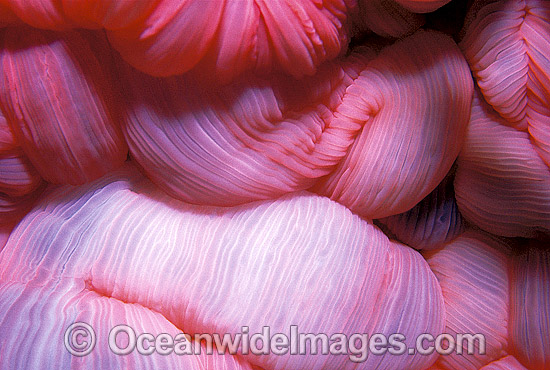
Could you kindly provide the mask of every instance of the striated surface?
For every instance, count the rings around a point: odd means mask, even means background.
[[[472,87],[470,72],[456,45],[449,37],[435,32],[418,31],[414,35],[397,42],[383,50],[377,58],[370,62],[349,90],[340,110],[350,121],[363,122],[364,126],[344,158],[333,173],[321,182],[314,190],[345,205],[355,212],[368,218],[381,218],[407,211],[435,189],[450,169],[461,147],[469,116]]]
[[[194,80],[182,78],[159,79],[140,74],[126,67],[123,73],[124,93],[128,110],[124,130],[132,155],[152,180],[174,197],[194,204],[217,205],[234,205],[260,199],[270,199],[293,191],[307,189],[320,177],[329,173],[345,154],[361,126],[359,122],[350,122],[340,108],[346,96],[346,88],[354,82],[362,66],[373,57],[373,52],[367,49],[360,54],[353,55],[342,62],[325,65],[317,76],[299,81],[283,76],[275,76],[269,79],[247,78],[222,88],[201,84]]]
[[[274,70],[282,70],[297,77],[314,74],[320,64],[345,52],[350,36],[348,15],[355,9],[355,0],[302,1],[224,0],[209,1],[195,0],[176,2],[169,0],[139,1],[40,0],[2,0],[0,4],[6,8],[5,23],[15,22],[12,12],[30,26],[44,29],[61,30],[77,27],[90,28],[105,28],[112,44],[131,65],[154,76],[167,76],[181,74],[197,67],[208,75],[227,82],[245,71],[270,72]]]
[[[28,28],[4,29],[3,46],[0,52],[0,63],[3,72],[0,78],[0,101],[9,125],[25,153],[43,178],[52,183],[81,184],[97,178],[121,165],[126,158],[127,148],[118,124],[120,120],[118,101],[114,92],[109,67],[109,51],[105,46],[105,40],[99,36],[84,35],[75,31],[63,34],[36,30]],[[11,37],[5,37],[7,32]]]
[[[150,355],[142,355],[135,351],[128,355],[120,356],[110,353],[108,339],[110,330],[117,325],[124,324],[133,328],[137,335],[144,333],[153,333],[157,336],[164,332],[174,337],[181,331],[159,313],[138,304],[129,304],[97,293],[85,285],[84,281],[78,281],[72,278],[62,278],[50,281],[31,281],[24,284],[16,280],[8,282],[0,280],[0,342],[3,369],[30,369],[34,368],[51,369],[107,369],[128,368],[209,370],[213,369],[226,370],[251,370],[251,365],[230,355],[207,355],[202,349],[200,354],[170,355],[162,355],[157,352]],[[86,322],[94,329],[97,340],[94,351],[84,357],[72,356],[63,346],[63,338],[66,328],[74,322]],[[125,348],[128,344],[128,337],[123,334],[118,334],[117,341],[118,348]],[[9,346],[5,344],[19,342],[20,346]]]
[[[337,0],[321,1],[225,1],[185,1],[176,5],[168,0],[160,0],[148,15],[129,27],[108,31],[110,41],[128,62],[140,70],[156,76],[166,76],[180,74],[193,68],[200,62],[222,80],[227,81],[247,70],[266,72],[282,70],[297,77],[314,74],[320,63],[334,58],[345,51],[349,37],[348,33],[347,14],[354,1]]]
[[[17,142],[4,117],[0,111],[0,193],[13,197],[22,196],[31,192],[40,186],[42,179],[30,162]]]
[[[477,93],[472,104],[471,117],[463,149],[459,156],[455,184],[456,197],[460,211],[471,222],[489,232],[499,235],[510,237],[518,236],[533,237],[542,232],[548,234],[550,225],[550,171],[532,147],[528,134],[505,125],[502,120]]]
[[[550,369],[550,344],[548,340],[550,328],[550,251],[547,245],[531,241],[526,250],[516,257],[513,265],[511,291],[510,338],[516,357],[528,368],[545,370]]]
[[[464,231],[464,223],[454,197],[454,191],[452,177],[448,176],[438,186],[435,190],[409,211],[399,214],[378,220],[383,226],[384,231],[393,236],[398,240],[418,250],[430,250],[439,248],[451,241],[458,236]]]
[[[193,206],[174,201],[154,188],[131,168],[126,168],[87,186],[78,188],[62,187],[52,192],[18,225],[0,257],[0,280],[4,287],[0,296],[9,297],[10,285],[47,286],[57,281],[67,287],[74,287],[73,295],[84,289],[130,304],[137,304],[158,312],[177,327],[189,333],[238,333],[243,325],[249,326],[251,333],[259,333],[264,325],[270,326],[272,333],[288,333],[292,324],[304,333],[403,333],[408,346],[414,346],[414,337],[423,332],[437,333],[442,330],[445,312],[439,286],[427,264],[418,253],[409,248],[389,241],[383,233],[341,206],[325,198],[306,193],[299,193],[276,200],[225,209]],[[268,369],[287,369],[356,368],[347,356],[313,355],[271,355],[246,356],[247,360]],[[434,356],[386,356],[370,356],[360,365],[361,369],[392,367],[422,369],[434,361]],[[11,322],[25,321],[9,303],[15,300],[3,298],[10,319],[2,323],[0,331],[7,332]],[[52,304],[60,304],[71,297],[52,299]],[[50,294],[63,294],[62,287]],[[89,311],[94,316],[102,312]]]
[[[124,0],[0,0],[0,203],[0,369],[72,368],[251,369],[432,369],[549,369],[549,231],[550,7],[545,0],[456,0],[437,11],[449,0]],[[139,332],[241,334],[245,324],[251,334],[264,331],[288,333],[292,324],[304,333],[361,333],[361,339],[329,355],[314,354],[311,342],[300,355],[246,354],[241,344],[232,355],[113,355],[106,342],[110,328],[125,322]],[[488,354],[376,355],[366,335],[402,333],[410,350],[420,333],[439,334],[484,333]],[[90,323],[98,334],[98,347],[83,359],[70,355],[63,343],[64,330],[76,320]],[[479,89],[471,106],[473,73]],[[422,249],[425,256],[385,236]],[[179,342],[204,350],[204,343]],[[478,228],[506,237],[497,239]]]
[[[439,357],[437,362],[442,369],[466,369],[476,370],[492,361],[499,359],[508,353],[509,303],[510,296],[509,287],[510,283],[509,268],[511,261],[509,248],[488,234],[469,230],[426,259],[440,283],[445,303],[446,313],[446,332],[451,334],[456,338],[458,334],[472,334],[483,333],[485,337],[486,354],[480,354],[480,341],[475,342],[475,354],[466,355],[468,350],[467,342],[455,344],[462,349],[463,356],[455,353]]]
[[[486,100],[512,126],[521,130],[528,130],[537,151],[546,164],[550,166],[550,58],[548,52],[550,48],[550,2],[537,0],[507,0],[505,1],[490,2],[479,10],[473,22],[467,27],[465,36],[460,45]]]
[[[0,111],[0,251],[6,241],[12,228],[30,209],[37,198],[42,192],[44,185],[42,179],[30,162],[17,142],[4,117]]]

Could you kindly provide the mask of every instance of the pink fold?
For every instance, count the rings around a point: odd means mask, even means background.
[[[369,63],[349,90],[339,110],[350,120],[362,122],[363,127],[347,154],[331,175],[322,180],[314,190],[345,205],[362,216],[369,218],[382,218],[407,211],[435,189],[450,169],[461,147],[469,116],[472,90],[472,83],[469,70],[457,46],[448,36],[433,31],[419,31],[413,35],[397,42],[383,50],[378,57]]]
[[[511,289],[510,336],[515,356],[526,368],[546,370],[550,368],[550,344],[548,340],[550,329],[550,281],[550,251],[545,243],[531,241],[525,250],[514,260]]]
[[[525,237],[534,237],[540,234],[548,234],[550,228],[550,170],[540,158],[532,146],[528,133],[507,126],[502,118],[476,93],[472,106],[472,111],[465,144],[458,160],[458,167],[455,180],[455,191],[459,209],[466,219],[483,229],[494,234],[510,237],[520,236]]]
[[[456,338],[458,334],[482,335],[470,343],[466,340],[455,344],[463,353],[458,354],[456,349],[452,354],[439,356],[437,363],[443,369],[468,369],[475,370],[508,354],[509,340],[510,287],[509,265],[511,264],[510,249],[507,245],[486,233],[469,230],[438,251],[428,256],[428,263],[440,283],[445,303],[446,319],[445,331]],[[469,347],[472,343],[474,353],[468,354]],[[484,348],[485,353],[481,353]]]
[[[317,75],[299,81],[284,75],[275,75],[270,78],[252,77],[243,78],[225,87],[203,83],[199,80],[181,77],[163,79],[150,77],[124,66],[121,67],[127,108],[124,130],[132,155],[150,179],[174,197],[195,204],[222,205],[234,205],[260,199],[271,199],[284,194],[309,188],[322,176],[329,174],[344,156],[361,127],[361,123],[347,118],[340,108],[348,97],[347,88],[352,85],[364,64],[373,57],[373,52],[367,49],[360,54],[353,54],[344,60],[324,65]]]
[[[62,33],[43,31],[23,27],[3,29],[4,47],[0,53],[0,62],[4,71],[0,80],[0,100],[8,122],[18,142],[33,165],[43,178],[52,183],[80,184],[99,177],[121,165],[126,158],[127,148],[118,125],[120,121],[120,103],[114,89],[114,81],[110,67],[110,52],[105,39],[97,34],[73,31]]]
[[[471,67],[478,84],[487,102],[512,126],[521,130],[528,130],[538,153],[548,166],[550,163],[550,64],[550,3],[546,1],[532,0],[513,1],[504,0],[502,1],[491,1],[486,5],[481,1],[474,3],[473,8],[476,13],[474,20],[467,26],[465,36],[460,45]]]
[[[27,304],[30,310],[34,303],[70,308],[71,318],[78,317],[73,294],[65,295],[66,286],[85,293],[86,289],[111,301],[125,302],[125,307],[141,306],[157,312],[186,333],[240,333],[242,326],[248,326],[250,333],[260,333],[263,326],[269,326],[272,333],[289,333],[291,325],[296,325],[301,333],[351,334],[362,333],[405,334],[407,347],[414,346],[414,340],[421,333],[428,332],[437,335],[442,331],[445,312],[439,284],[423,258],[416,251],[388,240],[383,233],[342,206],[326,198],[303,192],[274,200],[227,208],[193,206],[173,200],[158,190],[131,168],[126,168],[88,185],[75,188],[64,186],[49,194],[16,228],[0,256],[0,280],[6,287],[19,283],[30,289],[35,286],[46,288],[59,298],[42,297]],[[283,354],[241,355],[249,362],[265,369],[353,369],[358,366],[346,356],[307,353],[302,355]],[[409,355],[395,356],[388,353],[383,356],[368,356],[360,366],[364,368],[396,366],[409,369],[423,369],[435,361],[435,356]],[[29,325],[27,321],[18,318],[20,311],[3,287],[4,313],[8,311],[13,322]],[[57,316],[42,315],[39,324],[60,331]],[[81,312],[87,317],[101,317],[102,311],[92,306]],[[105,313],[107,318],[101,325],[110,325],[117,316]],[[0,330],[6,331],[13,327],[6,321],[0,321]]]

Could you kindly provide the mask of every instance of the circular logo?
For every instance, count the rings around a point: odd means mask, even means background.
[[[91,353],[96,343],[96,336],[94,330],[89,324],[82,322],[75,322],[66,329],[64,337],[64,343],[66,348],[72,355],[82,357]]]

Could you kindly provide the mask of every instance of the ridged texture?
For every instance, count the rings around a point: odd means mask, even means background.
[[[446,308],[446,331],[456,338],[456,334],[481,334],[485,336],[486,344],[486,355],[479,354],[479,342],[475,343],[476,353],[467,355],[467,343],[457,343],[463,350],[463,355],[453,354],[440,356],[437,361],[441,368],[449,370],[453,369],[476,370],[485,365],[506,355],[508,344],[508,325],[510,292],[509,290],[510,278],[508,273],[511,260],[508,248],[488,235],[481,232],[468,231],[427,259],[441,286]]]
[[[324,179],[315,191],[328,196],[367,218],[382,218],[407,211],[429,194],[443,179],[451,167],[461,147],[469,116],[473,84],[468,67],[456,45],[449,37],[436,32],[420,31],[384,49],[377,58],[370,62],[348,91],[340,109],[350,122],[364,123],[362,130],[333,174]]]
[[[419,203],[410,210],[403,213],[378,220],[384,227],[384,231],[387,231],[400,241],[418,250],[427,250],[436,249],[451,241],[462,233],[464,229],[464,223],[454,197],[454,191],[452,177],[448,176],[443,181],[438,187]]]
[[[202,1],[192,0],[180,2],[176,7],[170,0],[160,0],[150,14],[129,28],[108,31],[111,42],[127,61],[140,70],[158,76],[166,76],[183,73],[191,69],[200,62],[215,67],[210,71],[223,80],[228,80],[245,70],[270,71],[274,69],[281,69],[297,77],[314,73],[321,62],[334,58],[346,49],[348,39],[347,24],[347,3],[341,0],[323,1],[253,1]]]
[[[42,180],[41,178],[27,158],[20,147],[7,151],[2,151],[0,148],[0,192],[12,196],[19,196],[27,194],[33,191],[41,184]]]
[[[0,192],[13,197],[22,196],[31,192],[40,186],[42,179],[27,158],[17,143],[2,113],[0,111]]]
[[[358,2],[358,9],[355,21],[356,27],[366,28],[371,30],[380,36],[387,37],[396,38],[411,34],[420,28],[424,24],[425,20],[422,15],[415,14],[404,8],[392,0],[362,0]]]
[[[359,55],[352,55],[342,62],[325,64],[318,75],[298,81],[286,76],[274,76],[270,79],[249,77],[225,87],[205,86],[195,80],[177,77],[167,79],[153,78],[123,66],[124,95],[128,109],[124,130],[132,155],[151,179],[174,197],[195,204],[218,205],[234,205],[260,199],[271,199],[286,193],[311,187],[317,179],[329,173],[343,157],[361,127],[361,123],[348,120],[339,108],[346,97],[346,89],[354,80],[362,67],[374,55],[371,50]]]
[[[460,44],[469,63],[486,100],[514,127],[523,130],[528,130],[543,160],[550,166],[550,58],[548,52],[550,48],[550,2],[539,0],[507,0],[490,3],[479,10],[475,19],[467,28],[466,35]]]
[[[181,331],[159,313],[137,304],[129,304],[110,297],[106,297],[88,289],[83,281],[78,281],[71,278],[63,278],[57,281],[42,283],[29,282],[25,284],[15,281],[0,280],[0,324],[2,368],[7,369],[139,369],[233,370],[251,370],[250,365],[229,355],[207,355],[203,348],[200,355],[187,354],[183,355],[161,355],[157,353],[150,355],[140,355],[136,349],[131,354],[122,356],[110,352],[108,339],[110,330],[117,325],[123,324],[132,327],[136,334],[150,333],[156,336],[164,332],[174,337]],[[93,327],[97,340],[94,350],[88,355],[83,357],[72,356],[64,346],[64,331],[75,322],[85,322]],[[117,343],[120,348],[125,348],[128,344],[126,334],[118,334]],[[5,345],[14,342],[21,343],[18,346]],[[82,339],[90,340],[90,336]]]
[[[214,1],[190,0],[175,2],[171,0],[142,1],[138,0],[111,1],[79,0],[1,0],[0,5],[9,11],[4,19],[0,18],[0,24],[14,22],[13,13],[26,23],[34,27],[55,30],[69,29],[74,27],[93,28],[105,28],[113,45],[131,65],[147,73],[157,76],[170,76],[184,73],[199,65],[204,77],[212,77],[217,81],[229,81],[244,71],[270,72],[274,70],[282,70],[297,77],[314,74],[320,64],[345,52],[350,37],[348,16],[355,8],[356,0],[279,0],[275,1],[255,0],[218,0]]]
[[[3,48],[0,52],[0,64],[3,72],[0,78],[0,100],[7,120],[23,150],[43,178],[50,182],[76,185],[95,179],[121,165],[126,158],[127,148],[118,124],[120,119],[118,98],[113,91],[113,82],[109,66],[110,56],[106,40],[99,36],[77,32],[57,33],[25,28],[3,29]]]
[[[548,340],[550,336],[550,252],[546,244],[532,242],[526,251],[516,258],[514,265],[512,277],[510,322],[512,323],[510,330],[510,336],[515,355],[527,368],[545,370],[550,369],[550,344]]]
[[[481,368],[480,370],[529,370],[521,364],[515,357],[510,355],[491,363]]]
[[[463,216],[477,226],[494,234],[510,237],[520,236],[533,237],[541,232],[548,233],[550,229],[550,171],[534,150],[527,133],[506,126],[503,119],[476,93],[472,106],[472,112],[465,143],[458,160],[458,167],[455,179],[455,192],[459,209]]]
[[[550,369],[550,251],[531,241],[512,258],[503,244],[480,231],[470,231],[438,251],[425,252],[436,274],[416,251],[390,240],[366,218],[381,217],[394,236],[418,248],[439,248],[463,230],[449,186],[436,189],[460,150],[470,114],[471,75],[451,38],[424,30],[404,40],[426,20],[427,27],[455,34],[465,2],[461,0],[433,15],[415,14],[440,7],[446,0],[0,0],[0,28],[14,21],[48,29],[92,28],[98,32],[72,31],[65,34],[20,28],[0,29],[0,108],[8,121],[0,121],[0,368],[165,369],[446,369]],[[550,2],[541,0],[481,0],[473,2],[471,19],[465,22],[463,47],[482,92],[495,110],[476,99],[467,145],[460,156],[455,184],[460,207],[470,224],[504,236],[536,237],[548,244],[550,231]],[[352,364],[346,356],[139,356],[116,357],[104,343],[110,328],[124,322],[140,331],[237,333],[246,324],[254,334],[265,325],[286,334],[293,323],[304,333],[404,333],[411,348],[418,333],[481,332],[488,338],[488,356],[372,356],[361,364]],[[86,359],[71,357],[62,345],[65,326],[79,319],[94,325],[101,343]],[[109,39],[132,65],[157,76],[187,73],[170,81],[151,78],[122,67],[112,75],[112,61],[124,65]],[[372,51],[344,58],[353,21],[353,47],[377,47],[401,39],[374,59]],[[119,168],[128,155],[124,135],[131,141],[133,156],[143,172],[170,194],[164,194],[132,167]],[[223,205],[247,204],[229,208],[194,206],[171,199],[170,195],[195,203]],[[43,194],[44,177],[50,182],[77,184],[94,181],[84,187],[52,186]],[[363,33],[368,27],[389,40]],[[39,196],[43,201],[24,218]],[[321,196],[296,190],[317,191]]]
[[[43,181],[18,145],[2,113],[0,111],[0,228],[3,233],[9,233],[9,231],[30,208],[42,190]],[[4,243],[4,239],[7,239],[7,234],[6,237],[0,237],[0,248]]]
[[[427,332],[437,335],[443,330],[444,308],[439,285],[424,259],[412,249],[389,241],[383,233],[339,204],[313,194],[299,193],[273,201],[259,202],[232,208],[223,208],[191,206],[171,199],[140,178],[135,170],[127,168],[87,186],[76,188],[62,187],[52,192],[16,228],[0,256],[0,279],[4,306],[0,311],[9,315],[2,322],[1,332],[12,332],[12,322],[28,326],[25,312],[13,305],[9,297],[22,289],[9,289],[15,283],[31,287],[49,287],[57,281],[59,286],[48,293],[63,295],[62,281],[79,292],[86,288],[110,299],[143,306],[160,313],[177,327],[189,333],[238,333],[243,325],[250,326],[250,333],[260,332],[263,325],[271,326],[271,333],[289,333],[289,325],[297,325],[301,333],[403,333],[411,347],[417,334]],[[358,367],[345,356],[272,355],[244,356],[247,360],[266,369],[347,369],[394,368],[423,369],[435,360],[435,356],[371,356]],[[71,295],[46,300],[41,297],[33,302],[60,307],[69,304]],[[104,313],[91,309],[80,313],[95,317]],[[59,326],[56,320],[46,320],[45,325]],[[28,352],[23,348],[17,352],[12,346],[9,354]],[[64,314],[72,319],[78,310]],[[48,339],[56,338],[59,334],[51,334]]]

